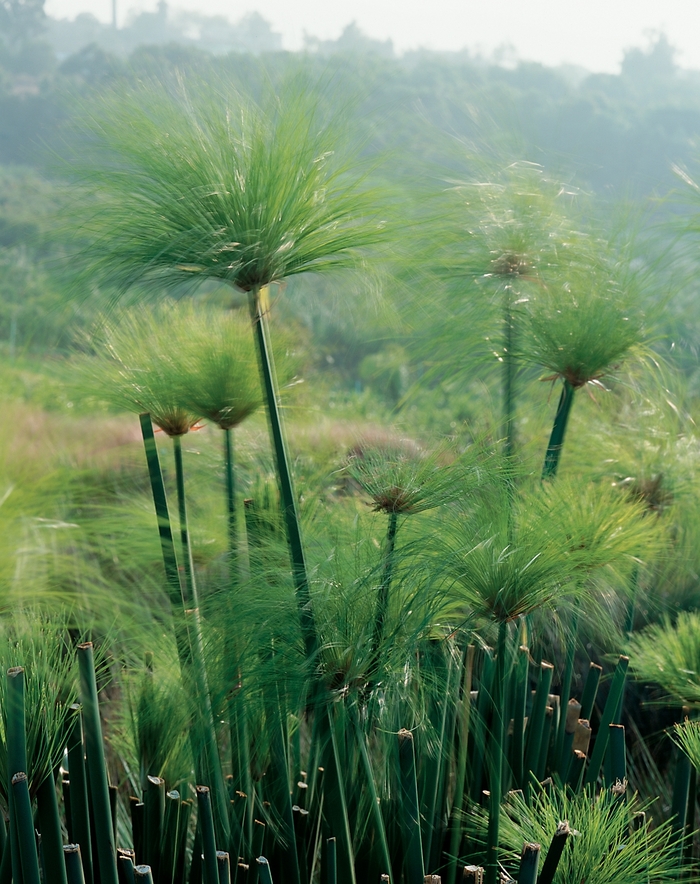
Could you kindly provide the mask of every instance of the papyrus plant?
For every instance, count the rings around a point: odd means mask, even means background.
[[[84,184],[95,195],[81,225],[81,234],[91,242],[92,270],[105,283],[125,290],[132,286],[189,284],[215,279],[246,293],[257,347],[263,392],[269,419],[304,640],[310,657],[316,653],[317,641],[293,483],[278,407],[278,394],[268,330],[269,286],[294,274],[326,271],[356,259],[359,251],[381,238],[376,214],[355,173],[337,154],[338,140],[332,126],[322,119],[309,89],[295,88],[267,101],[264,109],[229,88],[214,89],[180,83],[175,87],[151,85],[127,92],[113,93],[86,119],[85,148],[76,162]]]
[[[422,263],[416,274],[428,274],[428,284],[437,294],[431,299],[411,299],[410,321],[420,336],[427,330],[423,357],[430,377],[446,378],[471,383],[475,364],[501,367],[502,432],[508,457],[514,453],[516,393],[519,351],[522,344],[522,314],[533,293],[556,279],[562,267],[571,261],[585,238],[569,215],[574,192],[546,175],[537,164],[520,162],[500,167],[478,161],[469,178],[447,181],[430,223],[417,227],[423,242],[415,245],[412,268],[417,259]]]

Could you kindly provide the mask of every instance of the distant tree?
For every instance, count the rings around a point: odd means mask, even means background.
[[[621,67],[622,75],[636,81],[646,83],[657,83],[669,80],[675,76],[677,68],[675,61],[676,50],[669,42],[665,34],[661,33],[657,35],[646,50],[638,48],[631,49],[626,52]]]
[[[0,0],[0,42],[6,52],[16,52],[37,39],[43,31],[45,19],[44,0]]]

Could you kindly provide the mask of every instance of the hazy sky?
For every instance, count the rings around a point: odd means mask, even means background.
[[[294,49],[301,45],[304,32],[323,39],[334,39],[353,19],[368,35],[380,39],[391,39],[398,50],[421,48],[456,50],[466,47],[489,55],[500,47],[511,45],[519,58],[550,64],[573,63],[598,71],[617,71],[625,48],[647,45],[650,33],[664,31],[677,50],[680,65],[700,69],[700,0],[526,0],[346,0],[244,0],[234,3],[229,0],[170,0],[173,8],[195,9],[208,14],[223,14],[234,22],[251,10],[260,12],[283,36],[285,48]],[[106,21],[111,18],[111,0],[46,0],[46,11],[56,17],[71,17],[86,10]],[[129,9],[154,9],[153,0],[117,0],[120,21],[124,20]]]

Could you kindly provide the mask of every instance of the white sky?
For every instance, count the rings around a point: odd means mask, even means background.
[[[678,62],[685,67],[700,69],[700,0],[525,0],[345,0],[245,0],[236,4],[226,0],[169,0],[173,8],[195,9],[206,14],[222,14],[234,22],[250,11],[259,11],[283,37],[285,48],[294,49],[300,47],[304,32],[323,39],[337,39],[344,26],[354,20],[365,33],[379,39],[392,39],[398,51],[421,47],[439,50],[456,50],[466,47],[488,55],[500,47],[511,45],[519,58],[554,65],[565,63],[577,64],[594,71],[617,72],[625,48],[647,45],[650,32],[664,31],[678,51]],[[111,19],[111,0],[46,0],[46,10],[52,17],[72,17],[85,10],[106,21]],[[151,0],[117,0],[120,23],[131,8],[148,10],[156,6]]]

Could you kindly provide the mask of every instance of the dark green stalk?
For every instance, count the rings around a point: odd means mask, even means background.
[[[336,843],[336,837],[327,838],[326,845],[326,884],[337,884],[337,866]]]
[[[238,544],[236,514],[236,496],[234,466],[233,433],[232,428],[225,428],[224,433],[224,443],[227,513],[228,548],[230,581],[232,586],[237,582],[238,574]]]
[[[250,852],[250,861],[249,884],[258,884],[259,876],[259,868],[256,862],[257,857],[263,856],[265,852],[264,848],[265,844],[266,824],[258,820],[255,820],[251,851]]]
[[[511,752],[513,776],[516,786],[522,788],[524,779],[525,724],[529,686],[529,648],[521,644],[518,649],[517,660],[513,675],[515,682],[513,722],[513,737],[511,745]]]
[[[472,769],[471,796],[473,802],[478,803],[480,799],[483,774],[483,768],[486,744],[488,740],[487,731],[487,722],[492,707],[491,688],[494,675],[495,665],[490,647],[483,649],[482,668],[477,701],[476,718],[474,729],[474,755],[472,761]]]
[[[118,848],[117,853],[117,864],[119,879],[119,884],[135,884],[134,871],[134,866],[136,863],[135,852],[130,849]]]
[[[201,824],[202,844],[202,851],[204,859],[205,878],[208,884],[215,884],[218,880],[215,835],[210,790],[208,786],[197,785],[196,789],[198,808],[198,818]]]
[[[151,867],[147,865],[138,865],[134,867],[134,876],[136,884],[154,884]]]
[[[581,707],[577,719],[583,719],[589,722],[596,697],[602,669],[600,665],[591,662],[586,679],[581,699]],[[572,749],[576,722],[573,722],[574,730],[566,734],[564,745],[561,773],[562,781],[569,781],[569,767],[573,760],[573,753]]]
[[[261,856],[256,859],[256,863],[258,864],[259,878],[261,884],[273,884],[273,881],[268,861],[266,858]]]
[[[536,774],[545,723],[546,708],[551,685],[554,667],[544,660],[540,665],[540,675],[527,728],[527,743],[524,767],[524,778],[523,787],[527,796],[531,785],[531,776]]]
[[[146,864],[151,866],[153,875],[158,879],[162,832],[165,809],[165,782],[161,777],[148,776],[144,798],[145,812],[145,837],[144,841]]]
[[[686,815],[685,840],[685,847],[683,860],[685,864],[692,864],[693,860],[693,850],[694,834],[696,830],[695,822],[696,818],[697,788],[697,769],[692,765],[691,770],[689,786],[688,803]]]
[[[573,750],[572,755],[567,774],[567,784],[571,787],[574,792],[578,793],[580,789],[583,770],[587,756],[582,750]]]
[[[499,624],[495,682],[493,693],[493,716],[490,741],[489,786],[489,814],[486,845],[485,884],[496,884],[500,879],[499,858],[500,813],[501,809],[503,766],[503,754],[505,738],[505,722],[503,712],[503,705],[505,701],[505,685],[508,624],[504,621]]]
[[[290,553],[292,572],[299,609],[301,627],[307,658],[315,660],[318,652],[318,639],[313,612],[296,498],[279,409],[277,386],[267,323],[267,313],[261,304],[261,293],[259,289],[249,291],[249,307],[257,349],[262,386],[264,392],[280,490],[282,507]]]
[[[174,790],[167,793],[165,797],[165,810],[163,818],[160,855],[160,876],[164,884],[171,884],[174,878],[176,865],[178,841],[178,829],[181,803],[179,792]]]
[[[537,876],[541,849],[541,845],[537,843],[525,843],[522,850],[519,870],[517,884],[537,884]]]
[[[10,835],[12,876],[15,883],[22,884],[22,871],[20,853],[20,845],[17,822],[17,816],[14,805],[13,777],[15,773],[25,772],[27,767],[25,709],[24,696],[24,671],[22,667],[13,667],[7,670],[7,732],[6,739],[8,758],[8,802],[10,818]]]
[[[176,855],[175,856],[175,875],[173,880],[173,884],[184,884],[185,880],[186,851],[190,820],[192,812],[193,804],[192,799],[186,799],[181,801],[179,812]]]
[[[568,420],[574,396],[575,388],[568,380],[564,380],[563,386],[555,417],[545,458],[542,475],[542,480],[553,479],[556,474],[563,445]]]
[[[270,742],[270,762],[266,776],[268,783],[267,797],[275,811],[279,822],[280,835],[276,857],[283,857],[285,882],[300,883],[299,861],[294,834],[294,822],[290,792],[288,783],[287,726],[287,717],[279,696],[270,691],[266,700],[266,719]]]
[[[448,851],[448,863],[446,884],[456,884],[457,868],[459,860],[458,856],[462,835],[462,816],[466,794],[465,787],[471,711],[471,694],[475,645],[469,645],[466,650],[465,658],[461,700],[458,712],[458,755],[454,796],[450,820],[450,835]]]
[[[189,606],[189,600],[184,596],[180,580],[167,500],[150,414],[140,414],[139,418],[141,427],[152,493],[161,543],[161,548],[170,600],[176,626],[176,637],[181,667],[190,660],[191,653],[181,629],[177,626],[182,622],[181,611]]]
[[[174,444],[181,539],[185,564],[184,570],[185,580],[180,581],[165,489],[151,420],[149,414],[141,414],[140,419],[152,491],[161,540],[161,545],[173,616],[180,667],[186,682],[194,681],[190,686],[204,707],[200,722],[203,752],[201,752],[195,727],[189,730],[198,779],[208,781],[214,789],[217,813],[216,822],[220,837],[228,843],[228,818],[223,781],[216,743],[214,722],[206,673],[199,609],[193,570],[187,523],[186,502],[180,438],[174,437]]]
[[[134,863],[141,863],[145,858],[145,804],[132,796],[130,799],[130,810],[132,830],[132,836],[135,854]]]
[[[452,726],[456,705],[441,698],[431,711],[431,716],[435,721],[438,739],[435,753],[430,753],[423,763],[423,772],[421,778],[421,791],[423,803],[421,815],[424,828],[423,845],[425,865],[428,869],[441,867],[442,863],[441,855],[444,848],[444,811],[445,766],[450,763],[451,750],[454,744],[454,734]],[[460,688],[459,681],[462,666],[455,666],[454,655],[449,653],[447,671],[444,674],[444,697],[458,697]],[[442,641],[439,645],[442,663]]]
[[[116,864],[116,858],[108,783],[107,770],[105,761],[93,656],[93,646],[91,641],[78,645],[77,652],[80,677],[80,689],[85,729],[86,753],[89,787],[94,819],[99,873],[101,884],[118,884]]]
[[[356,741],[360,751],[360,756],[365,776],[365,781],[369,792],[371,812],[375,831],[375,836],[378,840],[385,874],[392,875],[392,866],[387,836],[371,763],[366,741],[366,737],[360,726],[356,708],[352,707],[350,714],[354,727]],[[472,659],[474,650],[472,646]]]
[[[13,806],[16,819],[23,884],[41,884],[34,825],[26,772],[17,772],[12,777]]]
[[[511,461],[515,452],[515,435],[514,431],[515,403],[515,362],[514,355],[515,331],[511,306],[511,287],[506,285],[504,295],[504,344],[503,367],[503,414],[504,436],[504,453],[507,463]]]
[[[297,805],[293,805],[292,809],[297,860],[299,868],[299,876],[300,882],[306,882],[308,879],[308,869],[306,853],[306,848],[309,831],[309,812],[301,808]]]
[[[231,884],[230,863],[229,854],[224,851],[217,851],[216,855],[218,876],[217,880],[218,884]]]
[[[85,881],[81,856],[80,846],[77,844],[69,844],[63,846],[67,884],[85,884]]]
[[[337,845],[338,875],[340,884],[356,884],[353,849],[346,795],[343,778],[343,771],[339,756],[339,750],[331,704],[325,704],[318,712],[320,719],[319,737],[323,750],[324,767],[322,801],[324,821],[327,825],[327,832],[341,842]]]
[[[673,790],[671,813],[673,829],[681,840],[686,829],[687,811],[690,790],[691,770],[690,758],[678,748],[677,753],[677,759]],[[678,846],[678,861],[682,863],[684,843],[680,840]]]
[[[393,568],[398,516],[396,512],[390,512],[383,560],[382,577],[378,591],[374,622],[370,661],[368,665],[368,673],[372,676],[376,673],[380,658],[380,650],[384,635],[386,621],[389,605],[389,597]]]
[[[186,498],[185,480],[182,453],[182,441],[180,436],[172,437],[174,457],[181,549],[181,559],[183,563],[183,569],[186,604],[188,608],[198,608],[198,600],[189,533]]]
[[[560,860],[567,840],[571,832],[568,821],[564,821],[559,823],[549,848],[538,880],[538,884],[552,884]]]
[[[413,735],[410,731],[403,729],[398,733],[401,792],[399,812],[406,880],[406,884],[422,884],[425,876],[421,834]]]
[[[547,758],[549,754],[551,736],[555,715],[555,709],[548,705],[545,708],[545,716],[540,741],[540,750],[535,771],[535,775],[538,781],[542,781],[545,775]]]
[[[564,673],[561,683],[560,696],[560,718],[556,736],[553,765],[554,770],[561,770],[566,738],[567,717],[565,713],[570,696],[573,674],[578,633],[578,623],[579,613],[577,605],[572,620],[571,629],[567,638],[566,659]]]
[[[598,777],[608,743],[609,727],[617,713],[624,686],[626,674],[629,662],[629,658],[625,656],[620,656],[612,681],[601,719],[599,728],[584,781],[584,785],[594,784]]]
[[[92,884],[93,878],[92,847],[87,780],[85,765],[84,743],[81,707],[76,704],[71,709],[71,716],[69,723],[67,744],[70,782],[70,808],[72,835],[73,839],[80,848],[81,857],[87,884]]]
[[[66,870],[64,858],[63,841],[55,781],[53,775],[49,775],[40,785],[37,792],[37,801],[42,850],[44,861],[44,884],[67,884]]]
[[[625,782],[627,775],[626,760],[625,730],[624,726],[617,724],[610,724],[608,729],[609,731],[609,747],[608,751],[611,758],[611,786],[618,782]]]

